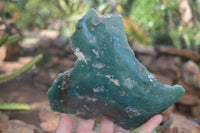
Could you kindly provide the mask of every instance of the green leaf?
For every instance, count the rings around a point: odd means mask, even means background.
[[[16,35],[10,36],[6,35],[8,34],[4,34],[0,39],[0,46],[12,43],[17,41],[21,38],[20,37]]]
[[[98,122],[97,124],[95,124],[93,131],[98,132],[100,125]]]
[[[64,0],[58,0],[59,5],[61,8],[67,15],[71,14],[71,12],[69,8],[69,5],[68,7]]]
[[[30,110],[30,106],[26,104],[14,103],[0,103],[0,110]]]
[[[0,38],[0,46],[4,45],[4,43],[5,45],[8,38],[8,36],[9,35],[5,34]]]
[[[25,65],[20,69],[12,73],[4,75],[0,75],[0,83],[5,82],[14,78],[27,71],[30,69],[41,60],[43,56],[41,55],[43,54],[40,54],[37,56],[31,61]]]
[[[21,38],[19,36],[15,35],[11,36],[10,36],[6,42],[6,44],[9,44],[17,41]]]

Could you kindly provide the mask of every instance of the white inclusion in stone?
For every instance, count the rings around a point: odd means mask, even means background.
[[[63,103],[64,102],[61,98],[60,102]]]
[[[113,38],[111,36],[110,41],[113,42]]]
[[[96,75],[97,76],[102,76],[104,75],[98,72]]]
[[[92,51],[96,56],[98,59],[100,57],[99,52],[93,49],[92,50]]]
[[[85,96],[86,100],[94,102],[98,101],[97,100],[97,98],[93,98],[93,97],[86,96],[86,98]]]
[[[112,29],[115,29],[117,27],[116,24],[112,24]]]
[[[88,111],[89,111],[89,107],[87,105],[83,105],[84,108]]]
[[[134,116],[132,115],[137,116],[141,115],[140,111],[139,113],[138,110],[130,108],[131,107],[126,107],[126,113],[127,113],[129,118],[132,118]]]
[[[147,89],[145,92],[145,93],[149,93],[151,91]]]
[[[101,62],[97,62],[99,61],[95,62],[91,65],[94,67],[98,69],[101,69],[105,67],[106,65]]]
[[[93,31],[96,29],[92,27],[90,30]]]
[[[126,92],[124,90],[120,90],[118,91],[120,95],[121,96],[125,96]]]
[[[57,83],[57,79],[56,80],[55,78],[54,83]]]
[[[114,37],[115,40],[119,41],[119,38],[118,37]]]
[[[153,74],[149,74],[148,77],[151,82],[152,82],[154,78],[155,78]]]
[[[96,92],[103,92],[105,88],[103,87],[105,86],[103,86],[99,87],[93,88],[93,91]]]
[[[83,60],[87,65],[87,61],[84,55],[80,50],[81,49],[77,48],[75,50],[75,55],[77,56],[78,60]]]
[[[106,79],[107,78],[117,86],[120,86],[118,79],[111,78],[113,77],[110,75],[105,75]]]
[[[97,25],[101,22],[96,18],[95,18],[93,19],[92,19],[91,23],[95,25]]]
[[[59,90],[61,87],[61,85],[58,85]]]
[[[84,98],[84,97],[78,94],[76,94],[79,100],[83,100]]]
[[[135,83],[135,81],[129,78],[126,79],[125,78],[123,83],[125,84],[123,85],[130,89],[132,89]]]
[[[89,32],[88,28],[85,22],[82,23],[83,31],[83,35],[85,35],[85,36],[89,41],[91,44],[96,44],[96,40],[93,36],[93,34]]]

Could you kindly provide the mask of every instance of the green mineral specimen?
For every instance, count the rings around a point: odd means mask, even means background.
[[[183,95],[185,91],[182,87],[178,85],[170,86],[159,83],[155,78],[143,65],[139,63],[130,47],[129,47],[124,29],[123,21],[121,17],[117,15],[109,15],[99,16],[97,12],[92,8],[85,16],[78,21],[75,32],[71,38],[71,46],[78,58],[73,69],[60,74],[51,87],[48,92],[50,103],[52,110],[55,111],[73,114],[84,119],[97,118],[104,116],[106,116],[120,126],[126,129],[130,129],[135,128],[146,122],[148,120],[153,116],[162,112],[177,101],[179,97]]]

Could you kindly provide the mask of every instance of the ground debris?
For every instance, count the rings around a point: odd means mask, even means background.
[[[189,120],[183,116],[175,114],[170,114],[170,116],[169,117],[161,128],[161,133],[200,133],[200,126],[196,123],[190,120]]]
[[[158,53],[159,54],[165,54],[179,56],[187,59],[196,60],[194,61],[200,60],[200,54],[196,52],[191,50],[181,49],[181,50],[169,47],[163,46],[158,46],[157,45],[156,50]]]
[[[34,126],[29,124],[24,123],[23,121],[17,120],[11,120],[5,123],[0,123],[0,125],[1,133],[42,133],[42,131]]]

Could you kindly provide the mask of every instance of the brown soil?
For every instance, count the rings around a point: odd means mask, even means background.
[[[63,69],[68,69],[72,67],[74,61],[72,60],[65,59],[51,58],[55,61],[49,61],[52,63],[40,64],[38,65],[28,72],[25,73],[16,78],[6,82],[0,84],[0,101],[6,102],[23,103],[27,104],[31,106],[31,109],[28,111],[4,111],[10,116],[8,117],[12,120],[14,119],[21,120],[29,124],[32,124],[40,128],[40,124],[39,113],[42,107],[49,104],[48,99],[46,95],[48,89],[59,72],[64,71]],[[17,61],[7,62],[1,62],[0,65],[0,73],[9,73],[17,70],[22,66],[31,60],[34,57],[20,57]],[[59,64],[63,61],[63,65]],[[49,69],[47,68],[52,67]]]

